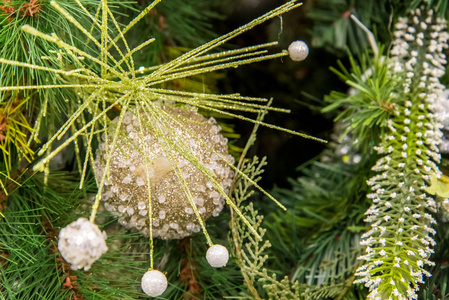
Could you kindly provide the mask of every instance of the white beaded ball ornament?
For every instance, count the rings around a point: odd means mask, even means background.
[[[308,55],[309,51],[309,49],[306,43],[302,41],[298,40],[293,42],[289,45],[288,50],[290,57],[293,61],[301,61],[305,59]]]
[[[108,135],[108,143],[104,136],[96,155],[95,166],[97,173],[97,179],[101,178],[109,152],[111,157],[109,169],[109,177],[103,188],[102,198],[105,202],[104,207],[113,214],[120,217],[118,222],[127,228],[135,228],[148,237],[150,233],[148,211],[148,180],[151,188],[153,237],[159,237],[163,239],[178,239],[199,232],[201,228],[194,210],[187,197],[173,166],[174,161],[183,177],[202,220],[205,220],[211,216],[218,216],[224,207],[225,201],[223,196],[208,178],[181,154],[159,138],[148,124],[158,124],[156,120],[140,111],[140,122],[136,111],[127,111],[124,116],[114,152],[107,151],[105,147],[110,147],[118,118],[114,119]],[[231,184],[233,173],[230,167],[218,155],[225,157],[228,162],[234,163],[233,157],[228,154],[227,141],[220,133],[221,129],[213,118],[207,119],[194,110],[170,107],[166,106],[161,108],[173,118],[165,118],[167,124],[162,129],[166,137],[179,144],[197,158],[201,164],[211,171],[217,181],[226,193]],[[148,170],[146,157],[149,163]]]
[[[156,297],[159,296],[166,290],[167,286],[167,279],[165,275],[161,272],[157,270],[150,270],[152,271],[147,271],[142,278],[141,282],[142,290],[148,295],[152,297]]]
[[[61,229],[59,236],[58,248],[65,260],[70,263],[73,270],[84,268],[85,271],[89,270],[92,264],[103,254],[108,250],[105,240],[106,238],[106,233],[101,231],[97,226],[85,218],[79,218],[78,220],[71,223],[67,226]]]
[[[206,253],[206,258],[209,264],[213,267],[218,268],[222,267],[226,265],[229,259],[229,253],[226,247],[225,247],[221,245],[218,244],[211,246]]]

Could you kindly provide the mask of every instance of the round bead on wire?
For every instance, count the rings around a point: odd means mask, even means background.
[[[148,296],[155,297],[160,296],[166,290],[167,286],[167,279],[165,275],[161,272],[157,270],[150,270],[152,271],[147,271],[142,278],[141,283],[142,289]]]
[[[288,50],[290,57],[293,61],[301,61],[305,59],[308,55],[309,51],[309,49],[306,43],[302,41],[298,40],[293,42],[289,45]]]
[[[225,246],[217,244],[212,246],[208,249],[208,250],[206,254],[206,258],[208,262],[212,267],[219,268],[224,266],[227,264],[229,257],[229,253]]]

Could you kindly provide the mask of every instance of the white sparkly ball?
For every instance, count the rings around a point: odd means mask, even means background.
[[[151,271],[147,271],[142,278],[141,283],[142,288],[144,292],[148,295],[152,297],[156,297],[159,296],[166,290],[167,286],[167,279],[165,275],[161,272],[157,270],[153,270]]]
[[[92,264],[103,254],[108,250],[105,240],[106,238],[106,233],[101,231],[97,226],[85,218],[79,218],[78,220],[73,222],[60,230],[59,237],[58,248],[65,260],[70,263],[73,270],[84,268],[85,271],[89,270]]]
[[[305,59],[308,55],[309,51],[308,47],[306,43],[302,41],[294,41],[289,45],[288,50],[290,57],[293,61],[301,61]]]
[[[209,264],[213,267],[217,268],[225,266],[227,263],[229,258],[229,254],[227,249],[223,246],[218,244],[211,246],[208,250],[206,254],[206,258]]]
[[[178,239],[200,231],[201,227],[194,209],[198,211],[203,221],[213,216],[218,216],[224,207],[225,199],[220,191],[197,165],[209,170],[217,183],[227,192],[232,184],[233,174],[232,169],[221,157],[225,158],[229,163],[234,163],[234,158],[228,154],[228,141],[220,132],[221,128],[213,118],[207,119],[194,109],[161,106],[162,113],[170,116],[164,124],[147,114],[133,110],[127,111],[124,115],[115,149],[110,155],[109,174],[103,187],[102,198],[106,210],[119,217],[118,222],[127,228],[140,230],[145,237],[150,235],[149,207],[148,202],[151,194],[152,224],[152,236],[164,239]],[[107,149],[111,149],[112,140],[119,120],[118,116],[112,122],[108,136],[104,135],[96,154],[95,166],[98,180],[103,175],[108,157]],[[161,125],[179,149],[169,145],[155,131],[150,124]],[[193,204],[186,195],[181,174],[188,188]],[[186,152],[197,160],[186,159]],[[149,194],[148,182],[151,190]]]

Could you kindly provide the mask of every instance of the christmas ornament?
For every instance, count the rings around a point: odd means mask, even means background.
[[[293,61],[301,61],[305,59],[308,55],[309,51],[307,44],[304,42],[299,40],[293,42],[289,45],[288,50],[290,57]]]
[[[211,246],[206,253],[206,258],[208,262],[212,267],[219,268],[224,266],[227,264],[229,257],[229,253],[226,247],[225,247],[221,245],[218,244]]]
[[[167,286],[167,279],[165,275],[161,272],[157,270],[150,270],[152,271],[147,271],[142,278],[141,282],[142,290],[148,295],[152,297],[156,297],[159,296],[166,290]]]
[[[71,223],[60,231],[59,236],[58,248],[65,260],[70,263],[73,270],[84,268],[85,271],[89,270],[92,264],[103,254],[108,250],[105,242],[106,236],[105,231],[101,232],[99,228],[88,220],[84,218],[79,218],[78,220]]]
[[[293,0],[230,32],[189,51],[170,61],[154,66],[135,68],[134,54],[155,40],[150,38],[130,51],[125,35],[139,20],[145,19],[150,11],[160,0],[153,1],[127,25],[121,26],[109,8],[106,0],[98,1],[98,18],[89,15],[93,21],[90,32],[86,31],[71,13],[54,1],[49,4],[71,23],[79,28],[91,45],[87,52],[72,45],[72,40],[44,33],[29,25],[20,27],[24,32],[58,47],[63,54],[50,51],[47,56],[63,63],[45,66],[0,58],[0,64],[41,70],[63,79],[63,85],[59,82],[32,85],[0,87],[0,91],[19,91],[44,88],[49,90],[70,89],[76,88],[77,102],[67,121],[50,137],[37,154],[44,158],[33,166],[34,171],[50,172],[49,162],[65,148],[73,142],[77,155],[78,169],[82,172],[79,188],[83,187],[92,157],[92,149],[102,134],[94,165],[98,189],[91,211],[90,222],[94,223],[101,200],[106,209],[118,216],[121,225],[139,230],[150,239],[150,269],[153,269],[153,237],[170,238],[180,238],[202,229],[209,246],[213,245],[203,221],[212,215],[217,216],[223,208],[223,198],[231,184],[233,158],[227,154],[227,140],[219,134],[220,129],[212,119],[208,120],[195,112],[171,107],[162,108],[155,103],[159,100],[175,105],[191,105],[208,112],[236,118],[293,134],[318,140],[309,136],[243,116],[242,112],[262,115],[267,111],[290,112],[284,109],[270,107],[268,100],[231,94],[226,95],[193,91],[179,85],[180,80],[188,79],[198,75],[255,62],[286,56],[288,51],[270,54],[264,48],[275,46],[276,42],[217,52],[217,47],[259,24],[301,5]],[[226,196],[227,202],[255,236],[261,238],[233,201]],[[233,167],[235,171],[284,209],[286,209],[244,173]],[[36,125],[37,130],[46,114],[46,108],[40,112]],[[109,117],[119,111],[120,116],[111,124]],[[64,136],[68,137],[60,145],[53,147],[55,142]],[[112,35],[107,24],[115,24],[116,30]],[[84,6],[77,2],[80,9],[88,13]],[[84,152],[84,162],[78,154]],[[76,258],[70,249],[64,249],[69,253]],[[80,151],[80,141],[85,151]]]
[[[109,179],[105,183],[102,196],[105,208],[114,214],[120,216],[119,223],[128,228],[136,228],[146,236],[150,235],[148,182],[150,182],[153,236],[165,239],[181,238],[200,231],[201,227],[194,210],[197,209],[202,220],[219,215],[224,205],[224,198],[208,178],[182,154],[184,151],[192,153],[214,175],[217,182],[227,191],[231,184],[233,173],[230,168],[217,154],[224,156],[230,163],[234,161],[227,151],[227,140],[219,133],[221,129],[212,118],[208,120],[194,110],[169,107],[163,107],[162,111],[175,119],[167,119],[168,125],[163,129],[166,140],[158,136],[149,124],[154,124],[155,120],[141,112],[138,119],[136,111],[125,113],[116,146],[112,153],[109,168]],[[109,140],[104,139],[100,145],[95,162],[98,179],[103,175],[105,163],[113,135],[109,134]],[[180,147],[186,146],[186,149],[176,151],[168,145],[171,135],[170,131],[175,131]],[[194,202],[195,208],[189,202],[179,174],[183,177]],[[111,126],[110,131],[114,132],[117,127]],[[149,168],[145,169],[148,161]],[[178,176],[175,169],[179,169]]]

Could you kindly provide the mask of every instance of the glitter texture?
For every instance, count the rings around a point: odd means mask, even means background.
[[[213,267],[217,268],[224,267],[227,263],[229,259],[229,253],[226,247],[225,247],[221,245],[218,244],[211,246],[206,253],[206,258],[209,264]]]
[[[105,183],[102,196],[105,208],[115,215],[120,216],[119,223],[128,228],[135,228],[148,237],[150,233],[148,206],[148,178],[150,182],[153,223],[153,236],[165,239],[181,238],[200,231],[201,227],[180,182],[181,178],[176,175],[172,163],[175,162],[185,180],[201,218],[205,220],[211,216],[218,216],[224,205],[224,198],[202,172],[177,150],[155,134],[151,124],[155,123],[147,114],[140,113],[140,122],[136,112],[125,112],[115,150],[111,156],[108,179]],[[163,111],[169,114],[174,120],[167,119],[170,125],[161,129],[168,139],[171,131],[175,131],[177,137],[182,139],[175,141],[194,155],[198,161],[215,175],[215,180],[227,191],[231,185],[233,173],[230,168],[216,153],[225,157],[227,161],[233,163],[235,159],[227,153],[227,139],[220,134],[221,129],[212,117],[208,120],[194,110],[169,107],[163,107]],[[97,173],[97,178],[101,178],[108,155],[106,150],[112,143],[112,137],[116,127],[110,126],[109,142],[104,135],[96,155],[95,166]],[[145,157],[149,158],[149,167],[147,171]],[[116,125],[118,117],[111,122]],[[169,156],[174,158],[171,162]]]
[[[70,263],[73,270],[84,268],[85,271],[89,270],[92,264],[103,254],[108,250],[105,242],[106,236],[106,232],[101,232],[99,228],[88,220],[84,218],[79,218],[78,220],[71,223],[67,226],[61,229],[59,236],[58,248],[65,260]]]
[[[141,283],[142,288],[144,292],[148,295],[152,297],[156,297],[159,296],[166,290],[167,286],[167,279],[165,275],[159,271],[157,270],[153,270],[151,271],[147,271],[142,278]]]
[[[308,55],[309,51],[307,44],[304,42],[299,40],[293,42],[289,45],[288,50],[290,57],[293,61],[301,61],[305,59]]]

